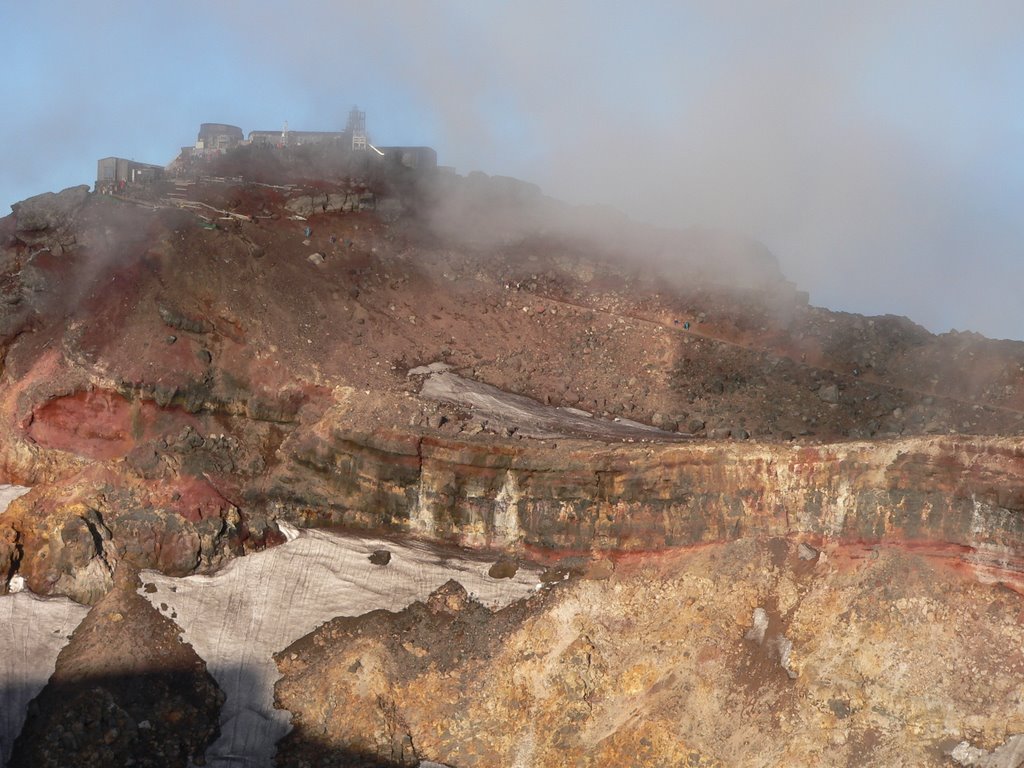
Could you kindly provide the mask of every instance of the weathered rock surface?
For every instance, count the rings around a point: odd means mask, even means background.
[[[271,655],[336,615],[360,615],[379,608],[397,612],[416,599],[423,599],[450,578],[457,578],[489,606],[502,606],[529,594],[537,583],[536,568],[522,567],[515,578],[496,580],[487,575],[488,561],[451,548],[440,549],[413,542],[386,542],[367,537],[339,536],[320,531],[304,531],[285,545],[236,560],[213,575],[177,579],[145,571],[143,595],[181,627],[184,636],[206,660],[211,673],[227,694],[220,721],[221,736],[206,752],[211,765],[227,767],[242,764],[269,765],[276,741],[288,732],[288,714],[273,709],[273,686],[278,676]],[[372,563],[370,557],[387,543],[390,556],[386,565]]]
[[[7,538],[15,542],[0,550],[0,583],[5,584],[16,572],[37,594],[64,594],[86,604],[94,604],[112,587],[114,570],[122,562],[136,568],[156,568],[173,575],[183,575],[201,568],[210,568],[248,550],[284,541],[279,531],[261,518],[243,520],[237,509],[205,482],[186,478],[168,482],[144,481],[133,486],[120,482],[115,474],[83,473],[67,484],[40,487],[12,503],[3,516]]]
[[[608,581],[568,581],[527,602],[490,614],[453,584],[397,615],[382,613],[332,621],[278,654],[277,704],[292,711],[295,730],[283,743],[277,765],[335,765],[330,756],[358,751],[409,766],[421,758],[456,766],[564,766],[608,766],[949,765],[951,751],[964,739],[984,752],[1024,732],[1024,707],[1018,691],[1024,664],[1019,595],[965,579],[941,557],[928,557],[896,547],[828,547],[815,564],[801,559],[793,542],[744,540],[641,560],[625,558]]]
[[[27,484],[56,483],[3,515],[3,572],[21,570],[33,589],[99,599],[119,558],[177,573],[213,567],[226,556],[273,541],[276,515],[304,524],[330,522],[509,547],[639,550],[765,534],[806,533],[841,539],[939,541],[962,546],[965,557],[1014,564],[1021,537],[1021,461],[1014,437],[1024,431],[1024,345],[960,335],[936,337],[901,319],[832,315],[808,306],[769,269],[759,291],[680,280],[647,250],[667,244],[637,237],[638,271],[626,272],[614,259],[624,239],[608,239],[596,254],[581,246],[580,234],[540,240],[521,232],[507,244],[442,249],[415,209],[393,222],[369,213],[315,213],[311,236],[325,261],[311,278],[303,222],[254,218],[259,211],[286,211],[281,194],[263,187],[199,185],[195,196],[254,217],[228,230],[205,230],[188,212],[134,208],[103,195],[85,200],[75,217],[76,246],[59,259],[42,252],[26,268],[27,247],[11,247],[0,284],[17,285],[21,303],[0,306],[8,326],[0,414],[0,473]],[[437,401],[413,372],[440,361],[491,394],[471,402]],[[533,440],[516,405],[497,415],[482,402],[504,397],[563,418],[572,412],[582,428]],[[541,197],[511,190],[515,204],[541,205]],[[681,261],[701,258],[695,240]],[[494,197],[502,184],[477,179]],[[965,358],[972,361],[969,377],[956,372]]]
[[[358,192],[348,192],[344,193],[324,193],[300,196],[290,199],[285,205],[286,210],[304,217],[308,217],[318,213],[347,212],[358,211],[364,206],[372,207],[373,201],[373,196]]]
[[[959,547],[959,557],[979,567],[1005,571],[1003,578],[1020,581],[1024,517],[1024,452],[1016,439],[940,437],[812,446],[695,443],[597,447],[580,441],[559,441],[554,446],[524,441],[499,448],[466,440],[429,438],[414,441],[399,435],[353,435],[335,431],[333,439],[284,445],[282,450],[295,452],[287,473],[275,477],[265,493],[285,508],[293,508],[285,489],[303,486],[307,502],[330,522],[369,527],[380,521],[411,532],[477,544],[559,550],[654,550],[754,536],[804,535],[837,541],[910,541]]]
[[[51,229],[55,230],[65,228],[71,224],[76,213],[85,203],[89,195],[89,188],[86,184],[68,188],[59,193],[47,192],[27,199],[12,205],[18,231],[23,232],[33,232]]]

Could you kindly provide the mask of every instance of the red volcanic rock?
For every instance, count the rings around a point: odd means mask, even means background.
[[[0,221],[0,480],[34,486],[0,515],[0,586],[19,573],[33,591],[101,602],[127,566],[185,576],[284,539],[276,521],[371,529],[490,548],[495,579],[528,557],[550,564],[541,595],[495,616],[454,585],[407,612],[331,622],[282,655],[278,700],[295,712],[296,734],[282,749],[281,764],[436,759],[456,765],[713,765],[938,764],[954,745],[991,752],[1024,729],[1019,692],[1019,590],[1024,589],[1024,344],[961,334],[933,335],[902,317],[869,318],[810,307],[762,247],[724,235],[653,231],[618,217],[572,210],[513,180],[430,175],[368,162],[332,162],[329,148],[280,153],[249,149],[220,158],[222,175],[133,189],[127,199],[90,195],[53,226],[29,232],[13,216]],[[94,721],[128,708],[109,690],[75,700]],[[402,577],[401,562],[374,555],[380,578]],[[40,733],[57,733],[60,717],[41,721]],[[176,753],[195,752],[203,732]]]
[[[1024,451],[1016,440],[971,437],[913,438],[874,443],[845,443],[819,446],[761,445],[728,443],[596,447],[580,440],[549,444],[527,441],[501,447],[467,440],[424,438],[415,445],[383,434],[372,436],[334,432],[334,439],[287,446],[294,454],[287,474],[273,476],[265,495],[297,513],[310,507],[334,523],[367,526],[383,523],[416,533],[474,544],[554,550],[646,551],[747,537],[801,535],[846,542],[914,541],[929,545],[958,545],[961,558],[980,566],[1004,565],[1007,580],[1020,581],[1022,535],[1024,531]],[[295,488],[302,488],[302,505],[294,503]]]
[[[11,504],[2,517],[3,542],[0,548],[0,584],[16,572],[22,575],[30,589],[41,594],[66,594],[83,603],[94,603],[111,587],[113,570],[123,561],[135,568],[157,569],[172,575],[186,575],[200,568],[210,568],[237,554],[284,541],[277,529],[258,516],[245,516],[204,479],[185,476],[169,481],[136,480],[110,472],[89,471],[62,482],[41,486]]]
[[[197,421],[179,408],[160,407],[154,402],[128,400],[113,391],[92,390],[49,400],[33,411],[27,433],[33,441],[46,447],[72,452],[94,459],[105,460],[124,457],[136,445],[164,434],[177,431],[186,426],[195,426]]]

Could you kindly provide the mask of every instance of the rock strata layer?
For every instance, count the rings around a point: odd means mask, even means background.
[[[816,446],[732,444],[602,446],[570,441],[492,446],[463,440],[347,434],[339,430],[314,442],[287,445],[295,460],[270,485],[266,494],[296,515],[304,509],[291,505],[285,488],[301,487],[312,508],[336,523],[371,526],[382,522],[411,532],[470,543],[549,550],[647,551],[755,536],[803,536],[813,540],[878,542],[892,540],[945,547],[968,562],[1019,579],[1024,538],[1024,450],[1016,439],[939,437]]]

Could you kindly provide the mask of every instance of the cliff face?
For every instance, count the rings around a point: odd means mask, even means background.
[[[962,436],[924,437],[816,445],[687,442],[598,445],[579,440],[518,441],[504,445],[451,437],[345,431],[344,415],[334,411],[307,430],[298,430],[279,448],[277,467],[264,478],[251,478],[234,505],[207,480],[185,477],[127,482],[116,474],[79,473],[71,483],[36,491],[9,511],[26,549],[19,566],[33,588],[67,590],[83,570],[124,557],[175,575],[211,565],[242,546],[261,545],[272,533],[265,520],[279,517],[303,524],[387,528],[427,537],[550,557],[569,553],[651,551],[752,537],[790,536],[813,542],[910,542],[946,550],[997,578],[1018,583],[1024,527],[1024,450],[1016,439]],[[201,468],[212,460],[201,454],[195,460]]]
[[[265,492],[285,509],[325,516],[333,523],[370,526],[382,522],[410,532],[472,544],[543,550],[647,551],[748,537],[788,536],[861,542],[893,540],[957,548],[966,561],[1007,570],[1007,578],[1015,579],[1024,532],[1024,451],[1014,438],[926,437],[870,443],[851,442],[820,446],[686,443],[595,447],[576,440],[498,447],[450,439],[352,435],[338,431],[332,440],[288,447],[294,460],[285,476],[276,477]],[[290,502],[287,489],[301,487],[308,507]]]

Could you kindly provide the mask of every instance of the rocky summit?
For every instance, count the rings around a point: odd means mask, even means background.
[[[326,155],[323,149],[240,147],[169,176],[94,193],[83,186],[24,200],[0,224],[0,481],[31,488],[0,514],[0,588],[92,607],[37,685],[41,689],[0,751],[11,765],[226,765],[256,742],[235,698],[258,691],[293,728],[247,764],[293,766],[1021,766],[1024,757],[1024,344],[957,332],[935,335],[901,316],[867,317],[812,307],[762,246],[725,232],[649,228],[606,209],[568,206],[517,180]],[[292,552],[298,531],[357,536],[359,583],[374,595],[409,593],[409,601],[309,618],[259,646],[279,678],[237,663],[176,606],[174,579],[200,586],[242,558]],[[287,571],[295,592],[239,600],[209,600],[206,618],[241,628],[287,613],[282,602],[316,594],[319,565]],[[402,585],[424,577],[427,562],[459,572],[427,597]],[[486,585],[526,575],[536,586],[487,604]],[[10,612],[9,643],[32,648],[31,634],[14,631],[24,602]],[[285,570],[277,564],[245,579],[254,588]],[[15,701],[17,664],[10,661],[2,694]]]

